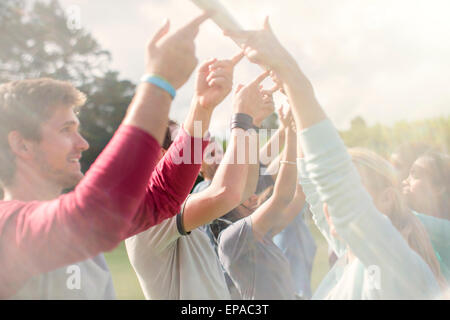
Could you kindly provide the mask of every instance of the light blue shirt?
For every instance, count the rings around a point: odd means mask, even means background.
[[[280,248],[288,260],[289,262],[294,284],[294,288],[298,298],[305,299],[310,299],[312,294],[311,291],[311,276],[312,268],[316,251],[316,245],[313,237],[304,220],[304,214],[307,209],[306,204],[303,209],[287,227],[273,238],[274,243]]]
[[[418,213],[415,213],[416,215],[421,221],[425,227],[428,233],[434,250],[436,254],[437,258],[439,262],[442,275],[446,278],[447,281],[450,285],[450,220],[442,219]]]

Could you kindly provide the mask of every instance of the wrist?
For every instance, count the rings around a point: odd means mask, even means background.
[[[212,113],[215,108],[218,105],[214,103],[207,103],[207,99],[206,99],[203,97],[196,94],[195,93],[191,104],[192,105],[196,106],[194,107],[196,108],[203,111]]]
[[[290,127],[292,126],[289,126],[285,128],[284,131],[286,136],[289,137],[296,136],[296,134],[293,128]]]
[[[170,95],[173,101],[176,95],[176,91],[172,84],[167,80],[163,77],[157,74],[153,73],[151,74],[145,74],[141,77],[140,81],[146,83],[148,83],[164,91]]]
[[[238,128],[240,128],[246,131],[250,129],[259,130],[259,129],[260,128],[255,126],[253,117],[248,114],[244,113],[234,113],[231,120],[231,129]]]
[[[285,59],[283,63],[275,67],[274,68],[273,70],[279,78],[283,83],[296,75],[297,75],[302,72],[301,71],[296,61],[290,57]]]
[[[253,122],[253,125],[259,129],[259,127],[260,129],[263,121],[264,120],[259,120],[255,119]]]
[[[190,110],[184,124],[185,130],[192,136],[199,137],[205,135],[209,128],[210,121],[212,113],[212,111],[202,107],[195,98],[192,101]],[[195,132],[195,123],[201,123],[201,132]]]

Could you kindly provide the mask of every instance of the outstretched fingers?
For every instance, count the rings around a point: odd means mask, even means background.
[[[254,35],[255,31],[253,30],[239,30],[241,31],[233,30],[225,30],[224,29],[223,34],[228,37],[237,39],[244,40],[248,39]]]
[[[259,84],[269,76],[269,71],[266,71],[260,75],[254,80],[248,85],[250,86],[258,86],[259,88]]]
[[[155,35],[154,35],[149,44],[150,47],[155,47],[159,41],[160,39],[161,41],[162,37],[168,33],[170,28],[170,23],[169,19],[166,19],[163,26],[159,29]]]
[[[211,66],[218,61],[217,60],[216,58],[211,58],[205,61],[200,65],[199,70],[198,72],[202,73],[203,72],[209,72],[210,66]]]
[[[237,65],[242,59],[245,55],[244,51],[241,51],[240,53],[236,55],[230,60],[233,67]]]
[[[205,12],[204,12],[199,16],[192,20],[179,30],[183,33],[187,36],[191,36],[193,39],[197,36],[199,29],[200,25],[204,22],[211,17],[211,13],[207,11]]]

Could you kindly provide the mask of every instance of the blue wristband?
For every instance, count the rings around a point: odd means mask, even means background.
[[[161,77],[157,75],[151,74],[146,74],[141,78],[141,82],[146,82],[154,85],[164,90],[174,99],[176,95],[176,91],[174,88],[168,81]]]

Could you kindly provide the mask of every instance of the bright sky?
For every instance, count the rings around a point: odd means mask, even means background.
[[[221,0],[245,28],[253,29],[261,27],[265,15],[269,15],[275,33],[296,59],[313,84],[319,101],[339,129],[347,128],[352,118],[360,114],[370,124],[377,122],[389,125],[399,120],[415,120],[450,114],[450,18],[450,0],[339,0]],[[94,35],[103,47],[112,53],[112,68],[121,72],[121,77],[137,82],[144,71],[145,44],[167,17],[174,27],[180,26],[201,12],[188,0],[130,0],[124,1],[92,0],[61,0],[64,9],[76,4],[80,9],[82,26]],[[197,55],[200,61],[211,57],[228,58],[239,52],[239,48],[230,40],[224,37],[216,25],[209,21],[202,25],[197,41]],[[193,90],[193,76],[190,81],[179,91],[171,112],[171,118],[182,121],[187,114]],[[223,133],[227,128],[231,114],[231,101],[228,97],[217,109],[213,116],[211,127],[213,133]],[[259,68],[244,60],[236,68],[235,83],[247,83],[261,73]]]

